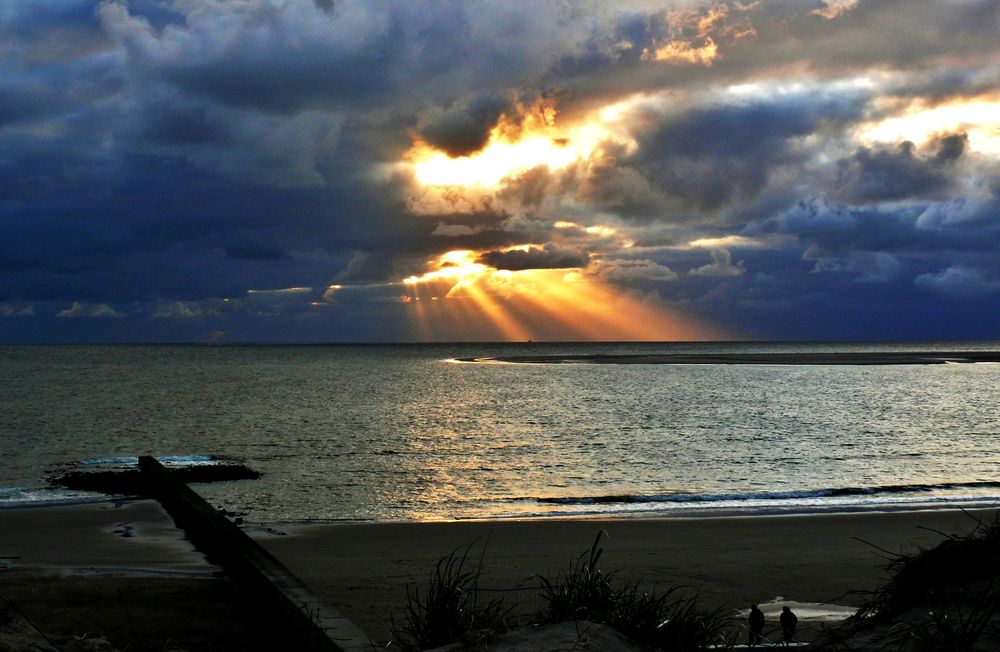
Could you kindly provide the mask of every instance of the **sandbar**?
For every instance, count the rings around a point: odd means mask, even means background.
[[[824,352],[727,353],[606,354],[542,355],[525,355],[472,358],[459,358],[458,362],[477,363],[562,364],[640,364],[711,365],[750,364],[761,365],[852,365],[861,366],[884,365],[925,365],[948,364],[995,363],[1000,362],[1000,351],[897,351],[839,352]]]

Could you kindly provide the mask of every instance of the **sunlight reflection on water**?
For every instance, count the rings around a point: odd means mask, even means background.
[[[204,486],[201,490],[219,505],[258,520],[472,518],[550,514],[669,513],[692,508],[691,495],[701,510],[877,505],[881,502],[975,498],[991,501],[1000,491],[986,483],[997,480],[1000,416],[995,396],[1000,367],[992,365],[870,367],[719,365],[501,365],[447,364],[447,359],[523,352],[613,352],[741,349],[766,345],[514,345],[271,347],[10,347],[0,359],[0,374],[20,380],[0,386],[0,424],[4,437],[0,487],[38,488],[53,468],[91,458],[138,455],[223,455],[240,458],[265,474],[260,481]],[[818,490],[881,487],[920,484],[922,491],[823,496]],[[587,497],[627,497],[587,504]]]

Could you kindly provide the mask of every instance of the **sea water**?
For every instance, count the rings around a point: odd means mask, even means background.
[[[264,474],[259,480],[198,485],[196,489],[219,507],[245,514],[249,521],[457,519],[570,515],[690,515],[993,505],[1000,499],[1000,364],[966,364],[879,366],[503,364],[460,363],[459,358],[505,355],[925,350],[999,350],[1000,344],[800,345],[734,344],[496,344],[329,346],[21,346],[0,348],[0,506],[93,499],[95,495],[48,488],[46,479],[65,470],[130,466],[137,455],[152,454],[175,464],[211,463],[220,459],[242,462]]]

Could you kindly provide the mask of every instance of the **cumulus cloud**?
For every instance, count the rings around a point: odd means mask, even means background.
[[[165,302],[155,305],[151,317],[154,319],[189,319],[204,315],[205,313],[197,307],[193,307],[187,303],[179,301]]]
[[[856,281],[863,283],[883,283],[893,280],[900,273],[902,265],[894,255],[883,252],[857,251],[850,251],[839,254],[823,251],[817,247],[812,247],[803,253],[803,260],[815,262],[812,273],[849,273],[853,275]]]
[[[491,131],[500,117],[511,106],[507,100],[490,96],[479,96],[449,109],[434,117],[420,132],[423,139],[429,144],[453,157],[469,155],[482,149],[487,142]]]
[[[73,304],[68,308],[59,312],[56,317],[67,318],[120,318],[125,316],[107,304],[101,303],[73,302]]]
[[[584,251],[563,247],[553,243],[546,243],[540,247],[534,246],[498,251],[488,251],[479,255],[478,261],[495,268],[503,270],[518,271],[532,269],[546,269],[577,268],[586,266],[589,260],[589,255]]]
[[[963,155],[968,139],[966,134],[947,136],[940,141],[937,152],[933,156],[921,157],[916,154],[916,147],[912,142],[904,141],[893,149],[860,147],[851,157],[838,161],[838,183],[840,196],[852,201],[880,201],[907,198],[918,198],[940,195],[952,185],[948,166]]]
[[[27,317],[32,316],[35,314],[33,305],[22,306],[6,303],[0,303],[0,316],[5,317]]]
[[[831,20],[836,18],[854,9],[858,5],[858,0],[822,0],[823,7],[812,10],[810,13]]]
[[[756,36],[756,31],[749,19],[742,15],[754,8],[752,4],[744,5],[738,2],[730,4],[723,3],[703,8],[668,11],[664,17],[669,31],[667,38],[642,51],[644,59],[675,64],[698,64],[710,66],[720,57],[719,42],[735,41]]]
[[[204,318],[214,318],[236,314],[245,308],[246,301],[239,299],[211,297],[192,301],[159,301],[154,304],[150,313],[150,318],[157,320],[194,320]]]
[[[988,197],[960,197],[943,202],[937,202],[926,206],[917,219],[916,224],[917,228],[925,230],[937,230],[950,227],[964,227],[972,229],[978,227],[1000,227],[1000,194],[995,191]]]
[[[446,224],[442,223],[437,225],[432,234],[434,236],[453,237],[474,235],[478,231],[471,226],[464,224]]]
[[[978,270],[957,265],[935,272],[927,273],[917,276],[914,282],[918,288],[933,291],[954,298],[967,298],[978,297],[1000,291],[1000,280],[990,278]]]
[[[601,259],[592,264],[586,271],[590,274],[604,281],[623,283],[627,284],[634,281],[675,281],[679,276],[668,267],[652,260],[646,259]]]
[[[742,260],[733,265],[731,254],[728,249],[713,249],[710,253],[712,259],[711,263],[691,270],[689,273],[694,276],[724,277],[741,276],[746,272]]]
[[[821,124],[848,120],[859,116],[864,104],[858,96],[822,97],[792,94],[769,99],[738,100],[698,107],[677,115],[666,114],[639,135],[640,149],[627,161],[668,194],[704,211],[717,209],[737,200],[751,200],[766,186],[773,172],[783,166],[802,162],[802,153],[797,147],[799,139],[817,130]]]
[[[257,108],[286,113],[313,108],[374,108],[394,95],[415,98],[425,94],[469,86],[473,82],[487,82],[501,88],[537,66],[574,49],[586,40],[587,14],[571,14],[556,6],[532,6],[530,13],[516,4],[491,3],[487,11],[476,11],[470,6],[438,3],[342,2],[329,6],[304,0],[280,3],[257,1],[235,4],[217,0],[182,5],[183,26],[157,31],[146,16],[133,13],[122,4],[104,2],[98,12],[104,29],[130,54],[129,64],[136,73],[148,72],[190,93],[235,106]]]

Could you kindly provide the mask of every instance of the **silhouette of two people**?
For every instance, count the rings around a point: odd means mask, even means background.
[[[751,605],[749,616],[749,622],[748,643],[750,647],[755,646],[763,642],[763,630],[765,623],[765,618],[763,612],[759,609],[757,605]],[[798,620],[797,616],[791,610],[788,606],[784,606],[779,617],[779,622],[782,632],[782,640],[787,643],[793,640]]]

